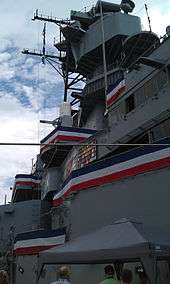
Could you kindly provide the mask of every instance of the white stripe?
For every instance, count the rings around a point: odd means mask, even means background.
[[[16,177],[15,182],[27,182],[40,183],[40,180],[36,180],[31,178],[17,178]]]
[[[107,94],[107,100],[108,100],[118,92],[119,90],[120,89],[125,86],[125,80],[122,80],[114,89]]]
[[[78,184],[82,182],[85,182],[89,180],[94,179],[101,177],[121,171],[128,169],[147,163],[162,159],[170,156],[170,148],[166,148],[153,153],[146,154],[135,158],[118,164],[108,167],[85,174],[78,177],[73,178],[63,189],[60,193],[64,194],[70,187]],[[58,199],[58,195],[57,195],[53,197],[55,198],[53,199]]]
[[[61,191],[56,194],[53,199],[58,199],[62,197],[69,189],[72,185],[72,180],[70,180]]]
[[[167,149],[160,150],[156,152],[143,155],[138,157],[121,163],[108,167],[104,168],[100,170],[94,171],[84,175],[73,179],[72,185],[75,185],[85,181],[100,177],[104,176],[121,171],[135,167],[146,163],[155,161],[170,156],[170,148],[165,148]]]
[[[80,137],[87,138],[91,136],[93,134],[85,133],[74,132],[62,131],[58,131],[42,143],[46,143],[47,144],[51,142],[49,141],[53,141],[52,140],[57,138],[57,136],[62,135],[67,136]],[[44,147],[44,145],[40,146],[43,147]]]
[[[73,136],[82,137],[86,137],[84,138],[91,136],[92,134],[91,133],[87,133],[73,132],[63,131],[59,131],[59,134],[58,135]]]
[[[14,246],[14,250],[18,249],[19,248],[34,247],[39,246],[54,245],[63,244],[65,241],[65,235],[63,235],[59,236],[46,238],[30,239],[26,240],[18,241],[17,242]]]

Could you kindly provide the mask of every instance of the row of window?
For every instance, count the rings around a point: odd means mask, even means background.
[[[87,84],[85,87],[84,92],[85,94],[89,94],[95,92],[104,88],[104,81],[103,77],[101,78],[99,78],[99,79]],[[119,70],[119,71],[112,73],[107,76],[108,85],[113,84],[114,81],[115,83],[118,79],[123,77],[123,72]]]
[[[118,116],[123,115],[123,116],[130,112],[139,106],[143,104],[150,98],[156,97],[158,93],[161,89],[167,82],[167,76],[166,71],[161,71],[163,72],[160,72],[152,78],[152,79],[145,83],[142,87],[137,90],[123,101],[120,104],[117,109],[114,109],[112,114]]]
[[[136,144],[154,143],[162,139],[170,136],[170,118],[169,118],[165,120],[152,128],[141,135],[137,137],[130,141],[130,145],[132,143]]]
[[[140,135],[136,137],[129,141],[128,140],[128,144],[147,144],[154,143],[161,140],[161,139],[166,138],[170,136],[170,118],[166,120],[155,126],[151,129],[144,132]],[[119,147],[115,152],[114,150],[114,155],[116,154],[120,154],[127,151],[135,148],[139,146],[134,146],[136,147],[127,145],[128,146],[123,147]]]

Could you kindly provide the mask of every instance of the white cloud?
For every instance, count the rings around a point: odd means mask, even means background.
[[[6,35],[2,36],[1,34],[1,41],[0,48],[0,52],[4,52],[7,48],[8,50],[8,46],[9,48],[12,44],[11,40],[5,36],[8,36]]]
[[[14,70],[11,69],[8,63],[4,62],[6,63],[0,65],[0,79],[6,81],[11,80],[14,76],[15,75]]]
[[[42,119],[53,120],[57,115],[57,106],[44,109],[44,100],[47,100],[51,88],[57,84],[57,80],[55,74],[49,67],[45,67],[47,73],[45,77],[44,70],[38,65],[37,61],[31,58],[27,58],[19,52],[16,46],[14,45],[14,49],[9,53],[4,50],[0,53],[0,59],[1,63],[0,68],[0,127],[1,133],[0,138],[0,142],[19,143],[37,143],[49,133],[53,128],[46,125],[40,125],[39,120]],[[11,196],[10,186],[13,186],[15,174],[24,173],[30,174],[31,168],[32,158],[36,159],[36,156],[39,152],[39,147],[9,146],[0,146],[0,158],[1,162],[0,169],[0,187],[1,191],[0,198],[0,203],[4,202],[4,195],[7,194],[9,201]],[[11,48],[10,41],[4,47],[8,45],[8,48]]]
[[[160,9],[158,7],[154,7],[151,9],[150,10],[149,15],[150,13],[151,24],[152,30],[157,34],[160,36],[162,36],[166,34],[166,28],[169,24],[170,26],[170,6],[169,4],[169,8],[165,11],[161,13],[160,14]],[[146,16],[145,14],[142,18],[142,21],[144,25],[145,29],[149,30],[148,23],[148,21]]]
[[[17,142],[22,142],[29,143],[38,142],[38,125],[37,116],[35,112],[22,106],[20,102],[10,94],[7,94],[0,98],[0,102],[1,108],[0,112],[1,130],[1,142],[10,142],[8,143]],[[10,146],[0,146],[0,158],[1,162],[0,169],[0,177],[1,175],[0,184],[0,188],[3,188],[4,192],[8,192],[8,197],[11,193],[9,191],[9,187],[14,185],[9,183],[10,178],[15,176],[18,173],[30,173],[31,167],[31,159],[35,157],[39,150],[39,147],[32,147]],[[0,198],[1,203],[4,198],[1,192]]]
[[[11,59],[11,54],[10,54],[6,52],[2,53],[0,55],[0,63],[2,63]]]

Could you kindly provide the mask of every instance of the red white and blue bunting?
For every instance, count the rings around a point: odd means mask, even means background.
[[[40,183],[40,179],[39,179],[36,177],[32,175],[23,174],[19,174],[15,176],[15,182],[14,187],[16,190],[21,189],[33,189],[38,187]]]
[[[51,133],[42,140],[41,139],[41,144],[54,144],[60,142],[72,142],[70,141],[77,142],[81,142],[88,138],[96,133],[96,131],[95,130],[79,128],[69,127],[58,126],[58,127],[51,132]],[[47,145],[41,145],[40,149],[41,153],[43,153],[49,149],[49,146]]]
[[[32,175],[23,174],[19,174],[15,176],[15,181],[13,189],[12,198],[14,201],[17,192],[19,191],[34,190],[38,190],[41,180],[38,178]]]
[[[106,100],[107,108],[108,108],[114,103],[115,103],[116,100],[122,96],[125,91],[125,80],[123,79],[118,79],[116,82],[108,87],[107,96],[106,98],[107,102]]]
[[[163,141],[161,141],[161,145],[150,145],[138,148],[116,156],[98,162],[87,166],[81,169],[73,171],[67,180],[64,182],[62,190],[55,195],[53,201],[53,206],[57,206],[61,204],[71,193],[111,183],[123,179],[134,176],[151,171],[154,171],[166,167],[170,167],[170,147],[165,143],[170,143],[170,139],[166,139]]]
[[[19,256],[20,255],[32,255],[37,254],[42,251],[61,245],[65,243],[65,229],[58,229],[60,230],[40,231],[42,230],[28,232],[26,233],[18,234],[15,240],[14,249],[14,254]]]

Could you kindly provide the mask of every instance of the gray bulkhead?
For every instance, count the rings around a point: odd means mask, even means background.
[[[15,261],[16,268],[15,266],[16,271],[16,275],[15,280],[12,284],[36,284],[37,276],[38,259],[38,255],[26,255],[24,256],[20,256],[16,257],[16,263]],[[48,284],[52,282],[56,279],[56,267],[55,265],[51,265],[47,267],[46,266],[41,276],[41,280],[40,278],[39,284]],[[19,269],[23,268],[22,269],[22,270]],[[23,274],[22,272],[23,270]]]
[[[139,70],[134,70],[127,74],[126,75],[126,94],[116,103],[112,107],[108,114],[108,127],[106,127],[104,132],[97,135],[97,143],[126,143],[152,127],[163,120],[167,119],[170,115],[170,76],[169,67],[164,69],[155,69],[147,66],[141,65]],[[164,62],[166,64],[170,63],[170,39],[167,39],[149,58]],[[127,100],[132,94],[134,97],[134,108],[130,111],[127,110]],[[109,150],[101,146],[98,150],[99,158],[109,153]]]
[[[55,191],[59,191],[61,189],[62,181],[62,177],[61,168],[59,167],[52,167],[45,169],[42,176],[41,187],[41,199],[44,199],[49,192]]]
[[[168,70],[155,70],[152,68],[147,66],[141,65],[140,69],[131,71],[127,76],[127,85],[126,83],[128,93],[113,106],[108,115],[108,126],[96,135],[97,143],[115,143],[119,142],[126,143],[133,138],[146,131],[157,123],[169,118],[170,106],[170,99],[169,92],[170,94],[169,75]],[[95,189],[86,191],[75,195],[75,201],[74,203],[74,196],[71,207],[69,207],[66,201],[66,206],[63,206],[61,212],[60,221],[55,222],[57,217],[54,212],[53,221],[55,225],[63,223],[61,221],[64,216],[64,211],[72,210],[75,212],[72,208],[76,207],[77,212],[74,216],[72,219],[73,230],[73,236],[76,236],[76,230],[78,230],[79,226],[76,227],[76,214],[78,221],[81,211],[86,217],[87,210],[84,210],[89,206],[85,202],[86,199],[90,201],[94,206],[95,202],[103,203],[104,197],[99,194],[106,194],[106,203],[113,199],[109,197],[109,192],[111,191],[114,201],[115,195],[111,190],[112,187],[117,188],[117,191],[123,193],[120,189],[124,183],[128,190],[129,191],[125,191],[130,197],[134,195],[130,193],[131,183],[133,182],[134,191],[141,186],[141,191],[138,190],[140,196],[147,199],[150,193],[147,196],[147,192],[152,191],[160,185],[164,184],[164,180],[168,179],[169,170],[165,170],[151,174],[142,175],[119,182],[106,186],[108,190],[104,191],[102,187]],[[156,85],[155,89],[148,89],[148,96],[146,96],[146,100],[136,107],[135,109],[128,113],[123,113],[123,115],[117,116],[117,109],[123,101],[125,104],[125,99],[133,93],[133,94],[138,91],[139,87],[146,89],[146,84],[149,84],[152,79]],[[169,57],[169,51],[170,39],[167,39],[150,57],[166,61]],[[103,108],[96,106],[92,112],[84,126],[89,127],[93,127],[97,121],[99,108],[103,114]],[[114,147],[98,147],[97,158],[100,158],[114,150]],[[151,183],[152,178],[155,173],[155,177],[160,178],[159,182],[155,183],[149,189],[148,187]],[[132,215],[135,216],[136,208],[131,200],[128,202],[127,207],[135,208]],[[67,159],[69,159],[69,154],[66,160],[61,167],[61,172],[63,176]],[[102,217],[104,214],[99,212],[93,215]],[[143,78],[143,85],[135,87]],[[158,196],[168,196],[160,191]],[[82,196],[82,204],[78,200],[78,196]],[[123,196],[119,196],[118,200],[123,200]],[[112,208],[112,203],[105,208]],[[85,222],[83,222],[83,227],[86,232]],[[96,219],[92,224],[98,224]],[[159,209],[159,203],[155,206]],[[168,177],[164,178],[164,173]],[[85,208],[83,209],[83,204],[85,204]],[[123,213],[123,217],[127,216]],[[60,212],[57,209],[57,214]],[[92,198],[93,193],[95,197]],[[119,204],[117,210],[119,211]],[[108,224],[107,220],[104,221]],[[82,221],[80,217],[80,222]]]
[[[144,223],[149,226],[156,226],[163,230],[170,230],[170,185],[169,177],[170,173],[170,168],[154,171],[132,177],[106,185],[89,189],[78,193],[72,196],[69,206],[70,206],[71,222],[71,237],[72,239],[80,235],[82,235],[95,230],[105,225],[113,222],[122,218],[131,218]]]
[[[85,124],[85,128],[93,129],[99,131],[103,129],[104,123],[104,117],[103,115],[105,111],[105,107],[103,103],[99,103],[94,107],[93,111],[89,114],[88,119]]]
[[[28,200],[30,201],[19,202],[11,204],[5,205],[1,205],[0,208],[0,248],[1,252],[6,251],[7,248],[10,248],[14,241],[16,234],[23,232],[25,232],[38,229],[40,225],[40,216],[41,200]]]
[[[75,194],[59,208],[54,210],[52,226],[58,226],[65,224],[69,226],[68,235],[68,239],[73,239],[80,235],[85,234],[114,221],[121,218],[128,217],[142,222],[148,225],[154,225],[160,227],[162,230],[170,228],[170,221],[169,223],[170,212],[169,208],[170,204],[170,193],[169,189],[170,185],[169,179],[170,169],[166,169],[155,171],[129,178],[107,185],[89,189]],[[141,65],[139,70],[134,70],[126,75],[126,82],[127,94],[114,106],[108,115],[108,126],[104,128],[105,123],[101,118],[101,123],[104,129],[96,135],[97,143],[115,143],[119,142],[126,143],[135,137],[153,127],[158,123],[168,118],[170,109],[170,96],[169,73],[168,69],[160,70],[156,70],[151,67]],[[142,87],[147,93],[144,100],[138,94],[139,105],[130,112],[126,113],[125,108],[125,104],[122,108],[122,103],[124,104],[128,96],[137,93]],[[150,56],[157,60],[162,60],[168,63],[170,39],[168,39]],[[98,112],[104,113],[104,109],[99,105],[95,106],[83,127],[93,127],[99,116]],[[98,159],[114,150],[105,147],[98,147]],[[163,274],[161,283],[168,283],[168,279],[166,278],[167,272],[161,274]],[[123,112],[118,114],[117,109],[120,107]],[[85,268],[89,271],[90,265]],[[137,85],[142,79],[143,82]],[[101,126],[96,128],[101,130]],[[151,87],[147,89],[150,83]],[[98,272],[102,268],[98,268]]]
[[[141,22],[139,17],[130,15],[129,14],[125,14],[121,12],[116,12],[118,13],[108,13],[110,14],[104,16],[104,24],[103,22],[105,33],[105,41],[108,41],[114,37],[120,35],[132,35],[133,33],[137,33],[141,31]],[[87,31],[81,39],[81,41],[77,43],[72,42],[72,51],[76,62],[79,62],[81,58],[91,52],[97,48],[102,45],[102,41],[101,22],[100,17],[97,21],[90,25],[89,29]]]

